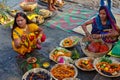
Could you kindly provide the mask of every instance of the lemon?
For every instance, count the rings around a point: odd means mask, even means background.
[[[49,62],[44,62],[43,65],[44,68],[48,68],[50,66]]]

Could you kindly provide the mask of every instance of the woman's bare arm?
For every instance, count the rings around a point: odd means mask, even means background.
[[[88,27],[86,26],[93,23],[93,19],[91,20],[90,20],[86,22],[82,25],[82,28],[86,35],[89,35],[90,34],[87,29],[86,27]]]
[[[106,34],[92,34],[93,38],[97,39],[105,37],[116,37],[120,35],[119,31],[114,29],[109,29],[109,32],[107,29],[108,33]]]
[[[120,30],[117,24],[115,24],[115,29],[112,25],[112,28],[109,34],[108,35],[109,36],[114,36],[112,37],[119,36],[120,34]],[[106,36],[107,36],[107,35],[106,35]]]
[[[119,34],[120,33],[120,29],[118,25],[116,24],[115,23],[116,29],[116,30]]]
[[[21,39],[14,39],[14,44],[16,48],[22,47],[21,46]]]

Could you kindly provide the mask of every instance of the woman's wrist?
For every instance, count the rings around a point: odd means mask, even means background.
[[[21,43],[17,43],[19,44],[15,44],[16,49],[17,48],[20,48],[21,47]]]
[[[102,35],[100,34],[92,34],[92,38],[94,39],[98,39],[102,38]]]
[[[85,32],[85,33],[87,36],[91,34],[89,32]]]
[[[42,35],[43,34],[39,34],[38,39],[41,39]]]
[[[39,34],[38,39],[37,37],[37,42],[40,43],[41,43],[42,34]]]
[[[100,38],[104,38],[106,36],[104,34],[100,34]]]

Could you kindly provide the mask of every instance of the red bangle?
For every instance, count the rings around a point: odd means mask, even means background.
[[[46,40],[46,36],[47,35],[43,34],[42,33],[41,42],[44,42]]]

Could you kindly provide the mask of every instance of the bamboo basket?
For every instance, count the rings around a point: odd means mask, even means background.
[[[105,55],[109,53],[108,52],[112,49],[112,44],[108,43],[105,44],[109,47],[109,50],[104,52],[98,52],[96,53],[88,51],[88,49],[86,49],[86,45],[87,46],[83,40],[81,38],[80,42],[81,48],[84,54],[89,57],[96,57],[94,58],[99,57],[100,57]],[[100,41],[104,43],[102,40],[98,40]]]
[[[37,2],[22,2],[21,1],[20,6],[24,11],[33,11],[37,6]]]

